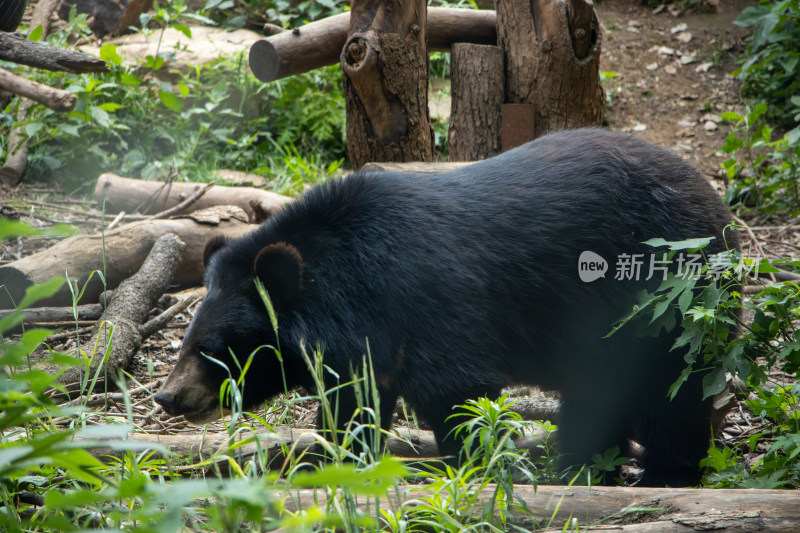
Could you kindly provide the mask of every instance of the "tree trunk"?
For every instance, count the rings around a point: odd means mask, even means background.
[[[500,152],[501,109],[503,102],[504,84],[502,51],[498,47],[463,43],[458,43],[453,46],[451,57],[451,117],[449,131],[449,157],[451,161],[475,161],[494,156]]]
[[[339,62],[341,51],[346,41],[350,24],[350,13],[347,12],[310,23],[292,30],[281,31],[252,45],[249,54],[249,63],[254,75],[262,81],[269,82]],[[497,44],[496,12],[453,8],[427,8],[427,45],[429,50],[450,51],[453,42],[467,42],[481,44]]]
[[[180,218],[135,222],[99,235],[79,235],[68,238],[42,251],[0,267],[0,286],[5,286],[0,292],[0,309],[14,307],[24,294],[27,287],[66,273],[72,283],[77,283],[79,291],[86,285],[80,304],[96,302],[102,290],[114,288],[138,270],[157,239],[167,233],[175,233],[187,246],[187,252],[175,279],[178,284],[198,284],[202,281],[203,271],[202,253],[207,242],[216,235],[235,238],[252,231],[256,226],[248,223],[247,215],[237,207],[223,206],[193,213]],[[43,306],[71,305],[73,299],[66,285],[58,294],[37,303]],[[91,274],[96,270],[104,273],[105,287],[96,274]]]
[[[433,135],[428,113],[427,97],[428,61],[426,42],[426,1],[420,0],[402,2],[398,0],[354,0],[351,12],[349,37],[341,53],[341,62],[344,74],[347,120],[347,145],[350,162],[356,170],[369,161],[431,161],[433,156]]]
[[[574,127],[600,125],[603,117],[604,95],[599,76],[599,66],[601,35],[599,23],[591,0],[497,0],[498,43],[504,51],[506,68],[506,103],[533,105],[535,118],[532,128],[534,138],[552,130]]]

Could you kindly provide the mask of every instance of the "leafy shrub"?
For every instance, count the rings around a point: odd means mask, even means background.
[[[712,256],[698,277],[681,277],[670,274],[657,291],[641,301],[632,316],[642,316],[649,324],[674,323],[676,312],[681,321],[682,332],[673,349],[688,347],[684,372],[671,388],[673,395],[692,372],[704,372],[703,389],[705,398],[723,392],[729,375],[738,376],[755,392],[756,398],[748,402],[750,409],[773,422],[769,435],[756,435],[747,442],[753,450],[759,438],[769,441],[769,450],[753,469],[745,471],[740,451],[726,447],[710,449],[708,458],[702,463],[710,472],[706,479],[710,485],[771,488],[800,487],[800,427],[797,422],[800,387],[775,382],[775,374],[786,376],[787,383],[795,383],[800,365],[800,346],[795,337],[795,323],[800,317],[800,285],[794,282],[774,283],[749,299],[742,299],[739,287],[751,275],[777,272],[781,268],[799,268],[799,261],[770,261],[765,258],[747,258],[736,252]],[[659,240],[648,241],[653,247],[668,247],[671,259],[679,252],[700,253],[709,240],[695,240],[676,243]],[[749,310],[753,318],[746,323],[742,318],[741,309]]]
[[[235,2],[231,0],[207,0],[204,9],[212,11],[212,16],[217,20],[222,20],[228,27],[242,27],[248,22],[253,23],[257,22],[274,24],[286,28],[292,28],[340,13],[349,7],[350,2],[345,0],[239,0]]]
[[[800,212],[800,127],[789,132],[781,138],[773,139],[773,129],[762,119],[768,109],[767,104],[762,102],[752,109],[748,107],[743,115],[733,112],[722,113],[722,118],[735,124],[721,149],[732,156],[722,163],[729,181],[725,198],[727,202],[733,206],[755,208],[767,214],[779,211],[786,211],[792,218]]]
[[[800,3],[795,0],[785,0],[776,2],[771,0],[759,0],[758,5],[745,8],[734,23],[744,27],[753,27],[754,31],[749,40],[743,65],[733,73],[738,74],[743,83],[742,94],[758,102],[767,102],[769,111],[766,117],[770,123],[789,129],[796,127],[800,121],[800,78],[797,74],[800,63]]]
[[[20,126],[30,139],[28,179],[49,178],[74,185],[93,179],[101,172],[115,172],[147,179],[165,175],[174,166],[180,168],[182,175],[203,179],[212,168],[227,168],[264,173],[269,177],[284,179],[287,175],[281,164],[293,145],[297,151],[291,157],[313,161],[313,165],[295,165],[295,176],[300,169],[308,172],[299,179],[313,181],[338,168],[344,155],[344,100],[339,69],[328,68],[269,84],[261,84],[245,68],[243,54],[198,66],[188,73],[166,72],[165,59],[173,51],[162,50],[132,66],[125,66],[114,45],[106,44],[99,54],[112,68],[108,74],[78,75],[37,71],[32,73],[38,81],[68,90],[77,96],[76,108],[66,115],[38,105],[33,106]],[[190,36],[192,31],[180,21],[185,17],[198,18],[177,1],[170,9],[161,9],[147,17],[150,24],[163,28],[170,25]],[[17,98],[3,112],[9,118],[16,113]],[[9,119],[0,120],[0,132],[6,133],[12,127]],[[297,182],[284,182],[285,190],[299,189]],[[57,34],[48,39],[53,43],[64,41],[64,34]]]

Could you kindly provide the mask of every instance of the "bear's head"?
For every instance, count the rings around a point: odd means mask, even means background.
[[[278,344],[266,302],[257,288],[257,281],[261,282],[275,311],[281,314],[290,313],[298,297],[303,270],[303,258],[294,246],[282,242],[274,243],[258,249],[247,237],[230,243],[220,238],[211,239],[204,251],[205,283],[208,292],[186,331],[178,361],[154,399],[170,415],[183,415],[192,423],[207,423],[230,411],[229,394],[220,395],[221,384],[230,377],[240,383],[243,407],[250,407],[284,390],[283,369],[276,351]],[[247,371],[241,380],[242,371]]]

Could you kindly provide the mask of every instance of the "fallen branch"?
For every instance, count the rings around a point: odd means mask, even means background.
[[[198,301],[199,297],[188,297],[179,301],[158,315],[141,326],[140,330],[143,338],[148,338],[165,327],[170,320],[194,303]]]
[[[110,393],[99,393],[88,396],[81,396],[72,400],[59,404],[60,408],[81,406],[90,407],[99,407],[105,405],[110,402],[121,402],[125,401],[126,396],[129,398],[142,392],[147,392],[147,398],[155,394],[156,390],[162,384],[162,379],[157,379],[149,383],[128,390],[124,393],[120,392]]]
[[[0,286],[6,285],[0,292],[0,309],[12,308],[20,300],[28,286],[65,274],[84,291],[80,304],[97,302],[101,291],[115,287],[138,270],[147,254],[159,237],[167,233],[175,233],[187,246],[187,253],[175,279],[176,284],[200,284],[203,274],[202,253],[207,242],[216,235],[228,238],[240,237],[257,227],[248,223],[246,214],[240,209],[232,206],[222,206],[199,211],[176,218],[160,220],[146,220],[128,224],[102,234],[72,236],[44,250],[0,267]],[[74,304],[68,287],[64,286],[56,295],[39,303],[44,306],[65,306]],[[104,272],[106,287],[101,281],[94,271]]]
[[[103,306],[98,303],[77,306],[73,311],[73,307],[48,307],[28,308],[23,311],[23,324],[49,322],[67,322],[71,320],[77,320],[81,321],[90,320],[97,320],[103,314]],[[13,312],[12,310],[0,310],[0,321]]]
[[[71,391],[82,391],[87,382],[97,376],[100,383],[109,377],[114,379],[122,369],[127,367],[146,337],[142,325],[146,322],[150,311],[172,282],[181,262],[186,246],[175,234],[162,235],[156,242],[138,272],[121,283],[114,291],[106,308],[105,318],[97,323],[90,339],[83,347],[83,351],[92,358],[86,376],[82,367],[70,367],[59,379]],[[76,358],[80,362],[82,358],[78,353]],[[153,334],[151,328],[146,333]]]
[[[62,47],[48,45],[44,43],[31,41],[18,34],[0,32],[0,59],[52,71],[62,71],[74,73],[103,72],[108,72],[109,68],[104,61],[89,55]]]
[[[53,88],[15,75],[4,69],[0,68],[0,88],[10,92],[30,99],[56,111],[70,111],[74,109],[77,99],[77,97],[71,92]]]
[[[99,176],[95,190],[95,198],[98,204],[105,205],[107,212],[115,213],[119,211],[133,212],[142,205],[146,205],[145,213],[154,213],[177,206],[186,201],[198,191],[209,186],[204,184],[176,182],[170,183],[137,180],[106,173]],[[261,211],[269,217],[291,199],[285,196],[259,189],[244,187],[213,187],[195,201],[190,203],[194,211],[220,205],[231,205],[239,207],[247,213],[250,221],[262,222],[251,204],[256,201]]]

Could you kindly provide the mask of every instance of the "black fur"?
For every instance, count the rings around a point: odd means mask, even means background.
[[[351,364],[359,362],[369,342],[386,422],[399,394],[431,425],[442,450],[456,453],[459,443],[445,437],[453,426],[445,420],[454,405],[482,395],[497,396],[503,386],[516,383],[534,384],[563,393],[559,445],[570,463],[590,462],[591,455],[635,437],[646,449],[644,484],[690,485],[699,482],[699,464],[709,440],[709,404],[701,402],[700,376],[693,376],[670,403],[665,394],[685,364],[681,352],[669,352],[677,332],[641,339],[625,329],[604,340],[613,323],[631,309],[637,289],[657,287],[658,281],[625,282],[613,280],[617,254],[651,253],[641,242],[658,236],[670,240],[714,236],[708,254],[736,245],[735,236],[722,233],[731,215],[707,182],[680,158],[636,138],[603,130],[585,129],[554,133],[489,160],[443,174],[359,173],[314,187],[250,235],[229,243],[210,257],[206,278],[208,293],[186,337],[183,357],[197,357],[198,350],[228,361],[228,347],[243,361],[258,346],[275,344],[272,328],[253,283],[254,261],[263,248],[281,242],[297,250],[302,274],[297,287],[289,291],[275,285],[282,276],[262,280],[267,288],[292,297],[277,306],[281,347],[290,386],[311,384],[297,346],[322,343],[325,363],[345,377]],[[271,351],[260,351],[246,381],[245,400],[252,405],[282,390],[281,372]],[[586,284],[578,278],[578,256],[587,249],[607,259],[610,269],[605,278]]]

